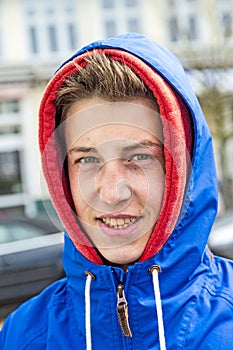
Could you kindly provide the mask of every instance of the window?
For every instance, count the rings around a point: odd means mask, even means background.
[[[173,18],[170,18],[169,22],[169,26],[170,40],[173,42],[177,42],[179,40],[179,36],[178,21],[176,17],[171,17]]]
[[[14,221],[16,222],[12,221],[8,222],[7,223],[3,222],[0,223],[0,244],[17,241],[28,239],[35,237],[41,236],[45,233],[43,229],[41,228],[26,222],[19,220]]]
[[[21,0],[23,4],[25,29],[28,40],[28,50],[33,55],[42,55],[45,57],[46,54],[52,55],[57,53],[66,54],[78,48],[78,44],[77,40],[78,38],[77,34],[78,32],[77,28],[79,21],[77,15],[78,14],[77,10],[78,2],[74,0],[68,0],[70,1],[62,0],[51,1],[43,0],[38,1],[30,0]]]
[[[127,32],[139,32],[143,31],[142,24],[143,15],[142,17],[143,7],[143,0],[102,0],[102,6],[104,33],[105,37],[110,37],[120,33]]]
[[[133,7],[138,6],[138,0],[126,0],[126,6],[131,7]]]
[[[48,28],[48,34],[49,48],[51,52],[55,52],[58,51],[57,34],[55,25],[49,25]]]
[[[128,21],[128,30],[131,32],[140,32],[140,22],[138,18],[129,18]]]
[[[38,39],[37,28],[33,26],[29,26],[28,30],[29,34],[29,39],[30,51],[34,54],[38,53],[39,51],[38,43]]]
[[[20,155],[18,150],[11,152],[1,152],[0,155],[0,195],[13,194],[22,192],[22,183],[21,179],[20,162]]]
[[[0,135],[9,134],[15,134],[20,132],[21,130],[20,117],[20,105],[19,100],[5,100],[1,101],[0,102]]]
[[[72,50],[73,50],[77,49],[76,45],[77,41],[76,32],[76,28],[74,24],[72,23],[68,23],[67,28],[67,32],[69,33],[67,33],[69,45],[69,49]]]
[[[111,37],[116,35],[117,34],[116,23],[114,20],[108,20],[106,21],[105,22],[105,32],[107,37]]]
[[[13,125],[1,125],[0,123],[0,135],[13,134],[19,134],[21,131],[21,127],[20,125],[16,125],[12,124]]]
[[[192,41],[197,39],[197,26],[196,17],[192,16],[191,15],[188,19],[188,38],[191,42]]]
[[[115,0],[103,0],[103,5],[102,3],[103,8],[108,9],[114,8],[115,6]]]
[[[20,112],[19,111],[19,100],[5,100],[1,101],[0,102],[0,116],[1,118],[1,114],[16,113]]]
[[[225,38],[230,37],[233,35],[233,21],[231,13],[224,13],[222,16],[222,18],[223,34]]]
[[[48,0],[45,6],[45,13],[49,15],[53,15],[55,11],[55,3],[54,5],[53,1],[50,0],[49,2]]]

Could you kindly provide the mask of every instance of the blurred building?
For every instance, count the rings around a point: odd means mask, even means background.
[[[77,49],[95,39],[104,38],[128,31],[144,33],[172,50],[190,71],[190,79],[198,93],[203,89],[203,75],[197,74],[205,68],[205,73],[214,67],[225,71],[233,65],[233,0],[48,0],[0,0],[0,209],[2,213],[9,211],[20,211],[32,216],[39,212],[44,210],[44,204],[49,203],[46,188],[41,182],[41,173],[37,142],[37,117],[38,107],[43,89],[51,76],[60,63]],[[233,118],[232,88],[226,93],[231,96],[229,108],[231,114],[230,121],[232,128]],[[233,165],[231,160],[231,173],[233,181]]]

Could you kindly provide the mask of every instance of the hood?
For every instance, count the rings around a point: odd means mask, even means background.
[[[105,40],[95,42],[83,48],[76,53],[60,67],[47,86],[41,101],[39,116],[39,141],[44,174],[53,203],[62,222],[69,236],[78,250],[90,261],[102,265],[102,260],[79,227],[74,214],[74,209],[67,179],[63,170],[63,163],[62,154],[56,136],[56,113],[54,102],[57,90],[67,77],[77,71],[76,61],[81,66],[86,56],[91,54],[92,50],[96,49],[130,66],[144,81],[151,89],[158,101],[163,125],[164,137],[166,169],[166,186],[163,203],[160,215],[152,235],[140,260],[144,261],[156,256],[159,261],[168,268],[180,263],[185,269],[188,263],[196,265],[201,261],[212,225],[217,211],[217,183],[211,137],[201,109],[184,71],[176,57],[164,48],[142,35],[136,34],[126,34]]]

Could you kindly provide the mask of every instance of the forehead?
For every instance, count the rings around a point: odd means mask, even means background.
[[[66,139],[67,147],[78,142],[82,142],[91,147],[93,142],[103,142],[118,139],[135,141],[136,142],[140,139],[149,139],[156,138],[161,141],[163,138],[162,125],[159,114],[148,100],[140,99],[133,102],[108,102],[90,99],[75,103],[70,109],[67,115],[67,118],[61,127],[64,128]]]

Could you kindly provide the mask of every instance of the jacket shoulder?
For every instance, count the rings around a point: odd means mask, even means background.
[[[218,282],[216,285],[216,293],[223,296],[228,296],[229,301],[232,306],[233,306],[233,278],[232,280],[233,272],[233,261],[228,259],[216,256],[215,257],[215,273],[217,277],[218,275]]]
[[[49,318],[49,311],[52,307],[60,304],[63,305],[67,300],[67,287],[66,277],[52,284],[43,291],[37,296],[30,299],[24,303],[8,316],[3,325],[0,335],[0,347],[2,350],[15,349],[23,350],[30,349],[38,350],[46,347],[45,343],[46,343]]]

